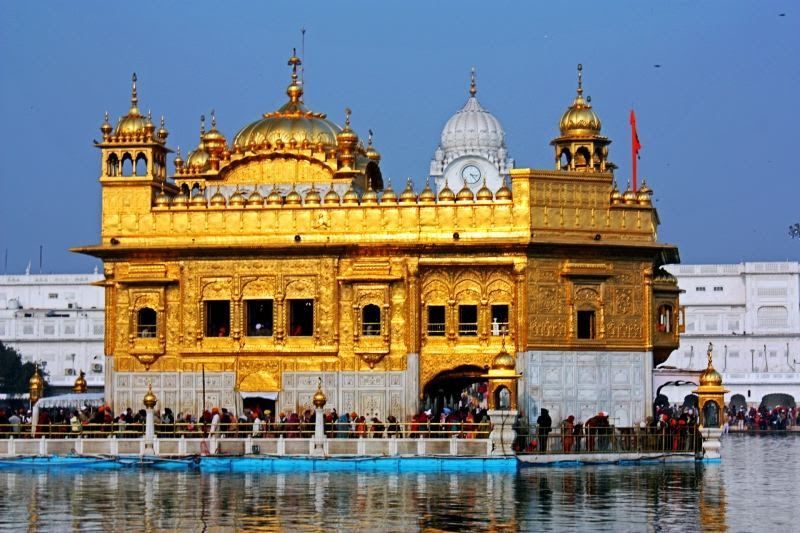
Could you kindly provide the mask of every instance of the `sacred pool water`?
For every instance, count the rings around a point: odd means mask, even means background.
[[[0,531],[130,530],[139,531],[185,530],[190,531],[305,531],[358,530],[412,531],[429,529],[451,531],[513,530],[524,531],[764,531],[797,531],[800,526],[795,515],[794,494],[800,480],[800,435],[730,435],[723,439],[722,464],[682,464],[626,466],[536,467],[513,472],[417,472],[401,473],[299,472],[203,473],[192,471],[169,472],[129,468],[109,471],[67,468],[0,469]]]

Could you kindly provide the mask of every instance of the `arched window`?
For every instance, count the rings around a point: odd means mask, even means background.
[[[148,171],[147,166],[147,158],[143,153],[139,153],[136,158],[134,166],[134,172],[136,176],[146,176]]]
[[[570,165],[571,159],[571,153],[567,148],[563,148],[559,156],[560,165],[562,170],[568,170]]]
[[[122,162],[121,175],[128,176],[132,175],[133,165],[133,161],[132,156],[128,153],[123,154]]]
[[[588,149],[585,147],[581,147],[576,150],[574,161],[574,165],[576,170],[586,170],[590,165],[590,155]]]
[[[157,328],[157,315],[155,310],[146,307],[140,309],[137,314],[137,336],[140,338],[152,338],[156,336]]]
[[[673,333],[673,310],[672,306],[668,305],[661,305],[658,309],[658,316],[657,331],[664,333]]]
[[[509,410],[511,407],[511,394],[509,390],[506,386],[499,386],[495,391],[495,409],[502,410]]]
[[[117,155],[112,153],[109,156],[107,160],[107,165],[106,174],[109,176],[117,176],[119,172],[119,159]]]
[[[376,336],[381,334],[381,312],[379,306],[372,304],[368,304],[362,308],[362,335],[367,336]]]
[[[596,315],[595,310],[591,309],[577,310],[577,339],[596,339]]]
[[[188,197],[190,192],[189,189],[188,185],[184,183],[184,184],[181,185],[181,190],[184,195]]]

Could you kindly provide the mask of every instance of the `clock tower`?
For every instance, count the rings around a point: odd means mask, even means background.
[[[504,132],[498,120],[481,106],[476,97],[477,92],[474,67],[472,71],[468,100],[465,105],[450,118],[443,129],[440,143],[431,162],[430,174],[436,185],[437,193],[447,185],[450,189],[457,190],[461,189],[465,183],[475,194],[485,184],[494,194],[504,183],[505,178],[515,163],[508,157]]]

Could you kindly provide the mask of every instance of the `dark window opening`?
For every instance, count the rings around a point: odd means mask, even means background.
[[[509,328],[509,305],[491,305],[491,330],[493,336],[507,335]]]
[[[459,327],[458,334],[461,336],[476,336],[478,327],[478,309],[477,305],[461,305],[458,307]]]
[[[157,316],[156,311],[150,308],[141,308],[137,314],[137,336],[140,338],[152,338],[156,336],[157,326]]]
[[[445,336],[445,307],[441,305],[428,305],[428,313],[427,336]]]
[[[363,307],[362,312],[362,334],[365,336],[375,336],[380,335],[381,327],[381,323],[380,308],[376,305],[370,304]]]
[[[246,300],[246,307],[247,336],[273,336],[273,300],[268,299],[266,300]]]
[[[591,310],[586,311],[577,311],[577,337],[580,339],[595,339],[595,311]]]
[[[313,311],[314,301],[311,299],[294,299],[289,301],[289,336],[309,336],[313,335]]]
[[[206,301],[206,337],[227,337],[230,333],[230,302],[226,300],[224,301]]]

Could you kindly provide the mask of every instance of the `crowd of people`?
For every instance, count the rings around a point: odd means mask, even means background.
[[[786,430],[794,426],[800,426],[800,411],[795,407],[790,408],[781,406],[777,406],[771,409],[763,405],[758,408],[752,407],[740,406],[730,405],[727,410],[727,416],[726,425],[733,426],[740,430],[758,430],[762,431],[773,430]]]

